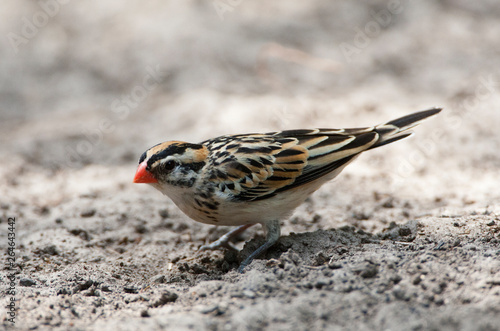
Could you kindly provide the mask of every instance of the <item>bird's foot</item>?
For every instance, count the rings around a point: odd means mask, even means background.
[[[199,250],[197,251],[200,252],[206,250],[215,250],[223,248],[226,248],[232,250],[238,251],[237,247],[232,243],[230,241],[232,238],[238,235],[254,224],[245,224],[234,229],[220,237],[219,239],[214,242],[213,243],[201,246]]]
[[[238,269],[238,273],[243,273],[244,268],[252,262],[258,256],[263,253],[277,242],[280,236],[280,221],[271,221],[263,224],[266,235],[266,242],[258,248],[245,259],[240,265]]]

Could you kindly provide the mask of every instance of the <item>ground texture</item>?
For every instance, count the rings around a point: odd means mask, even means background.
[[[22,1],[5,2],[0,10],[1,53],[0,72],[0,244],[3,259],[0,274],[1,328],[56,330],[500,330],[500,94],[499,55],[500,9],[495,1],[308,1],[300,4],[287,1],[150,1],[134,4],[121,1]],[[276,245],[239,275],[235,270],[241,260],[263,241],[260,225],[250,229],[234,242],[241,251],[196,252],[200,246],[217,238],[230,229],[199,224],[184,216],[169,200],[151,187],[131,183],[139,155],[150,146],[165,140],[199,141],[222,134],[301,128],[369,126],[433,106],[445,107],[443,112],[415,129],[415,137],[367,153],[309,198],[289,220],[283,220],[283,236]],[[9,266],[9,252],[15,252],[15,264]],[[15,317],[9,316],[11,302],[15,303]]]

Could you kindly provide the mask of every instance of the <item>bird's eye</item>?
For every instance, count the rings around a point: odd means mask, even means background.
[[[176,165],[176,162],[174,160],[170,160],[165,163],[164,164],[164,168],[166,171],[170,171],[173,170]]]

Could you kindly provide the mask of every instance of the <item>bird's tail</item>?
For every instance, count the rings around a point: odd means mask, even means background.
[[[388,122],[384,124],[379,125],[375,127],[375,131],[380,135],[379,139],[370,149],[382,146],[405,138],[413,134],[414,133],[408,130],[414,127],[419,124],[425,119],[431,116],[438,114],[443,108],[432,108],[430,109],[410,114],[405,116]]]

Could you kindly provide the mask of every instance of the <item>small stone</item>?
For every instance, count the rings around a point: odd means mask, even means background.
[[[382,203],[382,207],[385,208],[394,208],[394,203],[393,198],[389,198],[384,202]]]
[[[144,318],[150,317],[150,315],[148,311],[149,310],[143,310],[142,312],[141,310],[141,314],[140,316]]]
[[[158,212],[160,217],[164,219],[169,217],[169,211],[166,209],[160,209]]]
[[[342,265],[340,263],[334,262],[330,262],[329,264],[328,262],[328,267],[333,270],[342,268]]]
[[[317,280],[314,286],[315,288],[320,289],[324,287],[332,284],[334,282],[330,279],[320,279],[318,280]]]
[[[55,245],[51,245],[47,246],[41,250],[42,253],[48,255],[53,255],[51,256],[59,255],[59,251]]]
[[[200,313],[204,314],[208,314],[213,312],[219,309],[217,305],[211,305],[209,306],[201,306],[197,307],[197,309]]]
[[[80,316],[78,312],[77,312],[75,308],[71,308],[71,310],[70,310],[73,315],[78,318],[80,318]]]
[[[252,299],[254,299],[256,296],[254,292],[250,290],[245,290],[241,293],[246,297]]]
[[[81,229],[72,229],[68,231],[73,235],[78,236],[82,239],[88,241],[90,241],[92,238],[88,231]]]
[[[161,295],[159,299],[154,302],[151,306],[153,307],[157,307],[162,306],[166,304],[171,302],[175,302],[177,300],[178,296],[175,292],[168,291],[164,291]]]
[[[41,206],[36,209],[36,213],[43,216],[44,215],[46,215],[50,213],[50,210],[48,206]]]
[[[221,315],[225,313],[226,313],[229,308],[229,304],[226,302],[221,302],[218,304],[217,315]]]
[[[407,236],[411,235],[412,232],[410,228],[403,226],[399,228],[399,235],[402,236]]]
[[[92,297],[100,297],[101,295],[100,291],[94,287],[93,287],[88,290],[83,292],[82,291],[82,295]]]
[[[57,291],[57,295],[66,295],[71,294],[71,291],[66,288],[62,288]]]
[[[447,283],[445,282],[440,282],[437,287],[434,287],[432,291],[434,292],[432,293],[438,294],[438,295],[443,293],[447,287]]]
[[[303,287],[307,289],[312,289],[313,287],[313,285],[309,282],[307,282],[303,284]]]
[[[390,276],[390,280],[395,284],[398,284],[402,279],[402,277],[398,274],[395,275],[391,277]]]
[[[27,278],[21,278],[19,282],[19,283],[21,286],[30,287],[36,285],[36,282],[34,280]]]
[[[161,274],[160,274],[158,275],[157,275],[151,278],[151,282],[158,283],[158,284],[162,283],[166,283],[166,279],[165,275]]]
[[[322,220],[322,219],[321,215],[317,214],[315,214],[312,220],[312,223],[317,223]]]
[[[136,287],[132,286],[124,286],[123,290],[124,290],[125,293],[133,294],[137,294],[139,291]]]
[[[80,214],[80,216],[86,218],[94,216],[96,212],[96,209],[92,208],[87,208],[89,209],[84,209]]]
[[[404,301],[408,301],[409,298],[407,297],[406,293],[403,289],[399,288],[395,288],[393,291],[393,294],[396,299]]]
[[[148,231],[147,227],[144,224],[140,224],[135,227],[135,232],[141,234],[147,233]]]
[[[83,283],[78,284],[75,288],[74,287],[73,293],[77,293],[78,292],[87,290],[94,285],[94,283],[93,281],[89,279]]]
[[[104,292],[112,292],[111,287],[110,289],[109,285],[101,285],[101,290]]]
[[[421,283],[422,279],[422,275],[419,275],[415,277],[412,282],[413,285],[419,285]]]
[[[368,265],[360,274],[361,277],[364,278],[372,278],[376,276],[378,272],[378,270],[377,266],[372,265]]]

